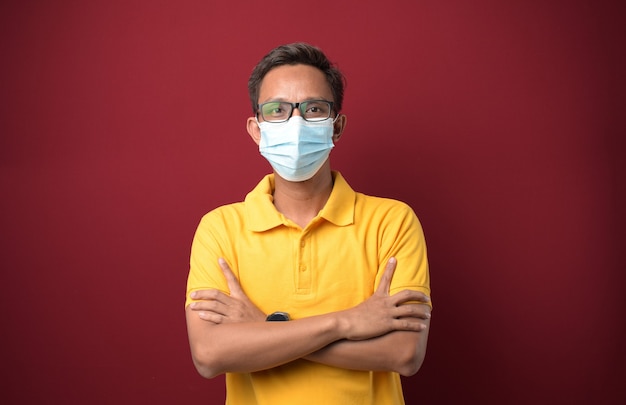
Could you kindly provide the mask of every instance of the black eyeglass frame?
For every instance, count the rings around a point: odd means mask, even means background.
[[[257,105],[257,113],[262,117],[265,122],[274,123],[282,123],[288,121],[292,116],[295,109],[298,108],[300,111],[302,117],[305,121],[312,122],[321,122],[331,118],[332,113],[334,110],[334,102],[320,99],[314,100],[308,100],[296,103],[294,103],[283,101],[270,101],[263,103]],[[262,106],[272,103],[287,104],[291,106],[291,110],[287,118],[283,120],[278,121],[272,120],[267,120],[264,115],[262,111]],[[301,105],[308,103],[313,103],[316,102],[321,102],[329,104],[329,110],[328,117],[321,119],[307,119],[304,112],[300,108]]]

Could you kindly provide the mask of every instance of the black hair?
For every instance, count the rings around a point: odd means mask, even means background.
[[[270,51],[255,67],[252,72],[248,82],[248,88],[250,100],[252,105],[253,113],[257,113],[258,98],[261,84],[263,79],[268,72],[276,67],[284,65],[295,65],[300,64],[309,65],[317,68],[324,74],[333,94],[334,100],[334,109],[337,114],[341,111],[343,99],[345,83],[345,77],[337,67],[329,61],[325,54],[318,48],[307,43],[300,42],[278,46]]]

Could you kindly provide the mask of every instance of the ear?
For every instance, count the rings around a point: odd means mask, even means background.
[[[247,131],[253,140],[257,145],[259,145],[261,136],[260,131],[260,129],[255,117],[249,117],[247,120]]]
[[[337,142],[340,138],[344,131],[347,123],[347,117],[343,114],[339,114],[334,123],[334,127],[333,142]]]

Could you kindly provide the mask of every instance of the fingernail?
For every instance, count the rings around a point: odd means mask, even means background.
[[[195,291],[191,293],[190,296],[192,299],[195,299],[197,295],[197,291],[196,293]]]
[[[391,257],[389,260],[390,263],[394,263],[396,262],[396,258],[395,257]]]
[[[222,265],[226,264],[226,262],[224,258],[219,258],[218,261],[220,265]]]

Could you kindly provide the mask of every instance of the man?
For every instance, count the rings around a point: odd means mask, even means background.
[[[258,63],[249,79],[249,90],[254,116],[247,120],[247,130],[273,169],[243,201],[215,209],[203,217],[193,241],[187,290],[186,317],[193,361],[200,374],[208,379],[226,372],[227,404],[377,404],[404,404],[400,375],[412,375],[420,368],[425,354],[430,318],[430,288],[425,244],[420,224],[412,210],[402,202],[355,193],[338,171],[331,171],[328,155],[345,130],[346,116],[341,113],[344,78],[319,49],[301,42],[275,48]]]

